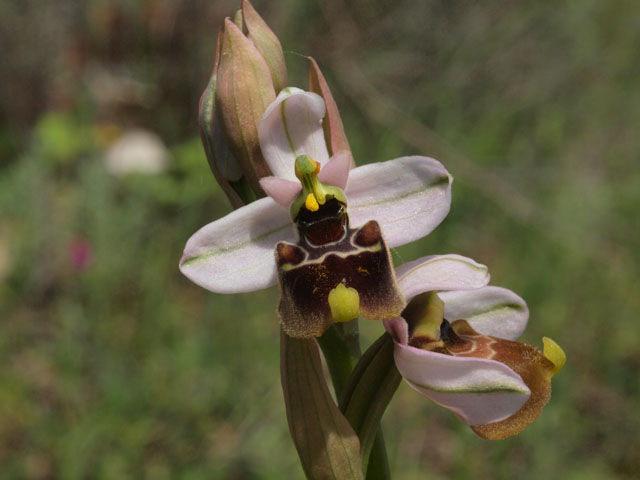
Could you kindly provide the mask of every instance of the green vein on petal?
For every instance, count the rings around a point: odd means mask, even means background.
[[[184,266],[192,264],[198,261],[217,256],[221,254],[227,254],[232,251],[239,250],[253,243],[261,240],[275,234],[286,230],[291,227],[289,223],[285,225],[268,231],[242,243],[234,245],[230,247],[220,247],[212,251],[190,257],[182,262],[181,265]],[[277,241],[278,240],[274,240],[274,248]]]
[[[413,196],[418,195],[430,188],[437,187],[445,185],[449,183],[449,176],[443,176],[438,178],[427,184],[423,184],[420,188],[404,193],[400,195],[386,198],[381,198],[380,200],[372,202],[360,203],[354,202],[351,206],[356,208],[366,206],[374,206],[386,204],[390,202],[404,199],[409,198]]]
[[[479,387],[469,389],[461,387],[449,388],[429,386],[415,383],[405,379],[409,383],[419,388],[440,393],[463,394],[467,394],[471,393],[478,394],[491,394],[506,393],[529,394],[531,391],[518,389],[514,387],[506,385]]]

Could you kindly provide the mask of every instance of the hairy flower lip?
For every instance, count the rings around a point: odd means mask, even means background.
[[[344,227],[344,233],[337,241],[333,234],[340,232],[324,226],[319,231],[318,241],[308,236],[309,230],[299,229],[301,238],[296,244],[278,243],[276,247],[276,260],[281,296],[278,312],[278,317],[286,334],[293,337],[306,338],[321,336],[333,322],[351,320],[361,315],[366,319],[380,321],[401,314],[406,302],[397,284],[389,251],[378,224],[374,219],[359,227],[348,227],[345,210],[340,208],[340,202],[332,199],[332,205],[325,210],[328,224]],[[356,295],[356,305],[351,305],[347,310],[356,315],[347,319],[335,317],[337,303],[331,301],[332,293],[341,284]],[[354,299],[350,293],[350,303]]]

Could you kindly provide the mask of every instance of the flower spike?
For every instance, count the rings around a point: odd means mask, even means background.
[[[559,344],[544,336],[542,350],[517,341],[530,316],[525,302],[510,290],[489,286],[488,267],[456,254],[426,256],[393,269],[389,248],[413,242],[429,234],[447,215],[451,202],[451,176],[439,161],[416,155],[356,168],[336,102],[316,61],[309,57],[309,92],[289,86],[282,45],[248,0],[241,0],[242,6],[219,34],[213,71],[199,105],[200,132],[211,169],[236,210],[200,229],[188,241],[179,265],[182,272],[194,282],[214,292],[235,293],[265,288],[277,282],[281,293],[276,313],[281,326],[282,380],[290,430],[308,478],[368,478],[367,464],[376,465],[369,473],[384,475],[384,443],[379,430],[381,416],[402,377],[412,388],[450,411],[483,439],[502,439],[519,433],[538,417],[551,396],[551,378],[563,368],[567,358]],[[360,350],[357,334],[357,318],[383,321],[387,332],[363,354],[354,369],[350,369]],[[318,343],[322,346],[339,404],[329,394],[318,356]],[[369,460],[375,438],[378,453]],[[337,322],[351,322],[349,326],[328,327]]]

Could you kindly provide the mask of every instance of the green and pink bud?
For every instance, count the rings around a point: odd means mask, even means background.
[[[226,18],[223,31],[219,33],[213,70],[209,83],[200,100],[199,123],[204,146],[212,172],[236,209],[263,194],[259,184],[259,178],[272,175],[261,151],[258,133],[258,125],[268,106],[275,100],[277,93],[285,87],[287,82],[287,72],[282,49],[279,41],[248,1],[244,0],[234,20]]]

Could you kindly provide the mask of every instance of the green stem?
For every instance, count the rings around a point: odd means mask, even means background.
[[[348,382],[352,387],[357,383],[351,378],[353,370],[358,363],[361,356],[359,338],[358,319],[346,323],[334,324],[322,336],[317,339],[325,358],[334,387],[336,398],[342,399],[345,393],[350,397],[352,392],[344,392]],[[369,454],[367,467],[364,471],[368,480],[387,480],[391,478],[384,439],[381,428],[378,427],[377,433]]]
[[[350,376],[361,355],[359,343],[359,336],[357,319],[345,324],[333,324],[322,336],[317,339],[325,358],[334,387],[336,398],[339,399]]]
[[[387,456],[386,447],[381,426],[379,427],[370,453],[368,466],[365,475],[366,480],[391,480],[391,474]]]
[[[372,449],[378,442],[380,421],[387,406],[394,394],[401,380],[401,376],[397,370],[393,357],[394,343],[389,334],[385,333],[375,342],[370,346],[356,366],[340,398],[340,410],[344,413],[360,439],[360,450],[363,465],[370,466],[371,454],[378,455],[381,451]],[[382,470],[389,468],[375,459],[374,464],[375,469],[368,478],[384,478]],[[363,472],[368,474],[368,469]]]

